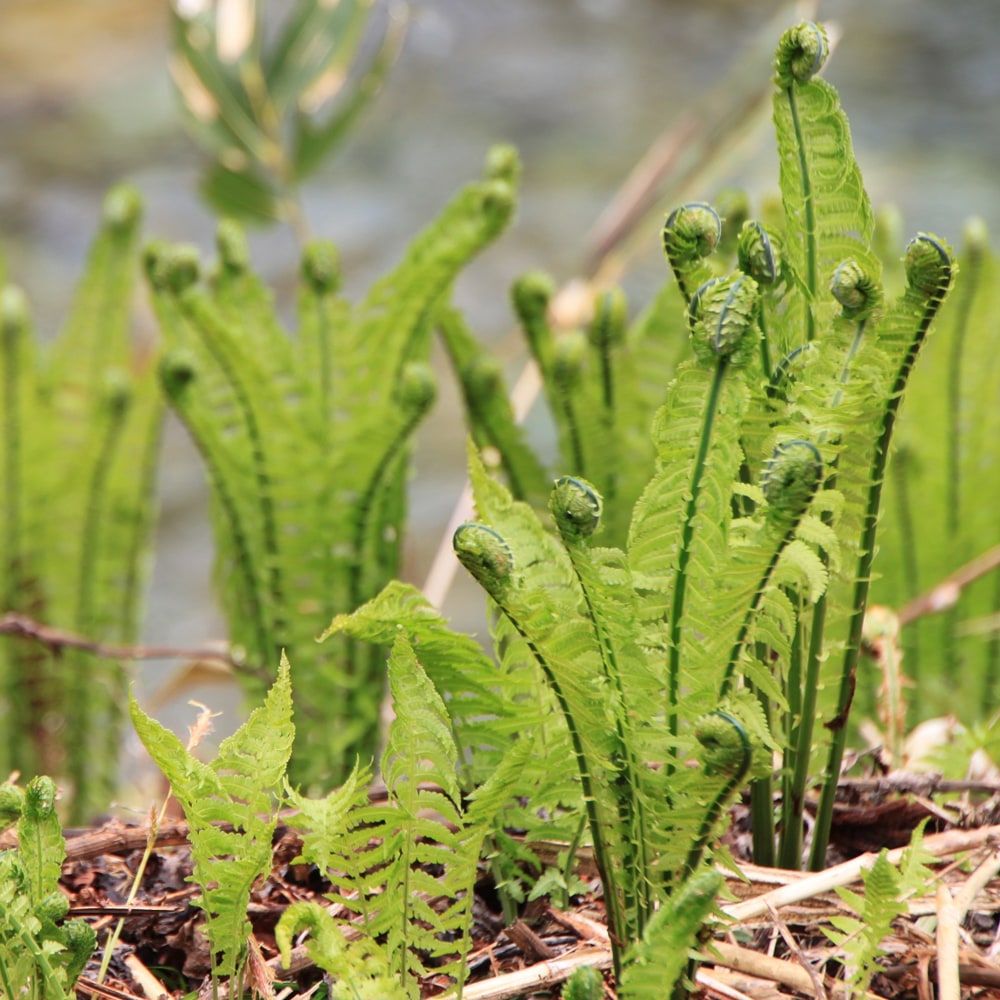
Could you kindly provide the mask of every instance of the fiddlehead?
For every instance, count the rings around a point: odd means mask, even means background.
[[[761,366],[765,378],[771,378],[771,361],[768,334],[768,306],[780,297],[774,288],[783,282],[783,261],[778,237],[767,230],[761,222],[750,220],[744,223],[739,235],[737,247],[737,259],[740,270],[754,279],[764,292],[766,288],[769,294],[763,295],[758,313],[758,319],[761,329],[760,348]]]
[[[592,485],[581,479],[573,477],[562,477],[557,479],[550,497],[549,507],[561,536],[569,544],[589,537],[598,529],[603,508],[603,499]]]
[[[694,734],[702,749],[702,764],[706,776],[723,775],[725,780],[706,811],[695,839],[688,853],[684,867],[685,878],[694,873],[702,858],[713,828],[730,799],[750,772],[753,756],[751,740],[743,724],[727,711],[718,710],[702,717],[697,723]]]
[[[745,222],[740,232],[737,248],[737,257],[740,270],[752,277],[759,285],[768,286],[776,284],[780,279],[783,264],[778,237],[768,231],[762,223],[754,220]]]
[[[704,259],[714,252],[722,236],[722,222],[718,214],[712,206],[703,202],[690,202],[675,209],[668,215],[662,231],[663,248],[685,300],[690,301],[693,290],[707,279],[707,270],[704,265]]]
[[[691,301],[689,317],[692,327],[692,339],[695,355],[702,361],[726,361],[736,365],[747,364],[757,344],[756,312],[759,300],[759,288],[755,279],[743,274],[736,274],[732,278],[707,283],[697,290]]]
[[[811,22],[804,22],[787,30],[780,38],[774,61],[774,81],[777,86],[783,88],[791,87],[795,83],[804,83],[816,75],[822,68],[829,54],[829,43],[824,26]]]
[[[802,440],[789,440],[778,445],[766,465],[761,481],[761,488],[767,503],[765,518],[772,537],[778,538],[771,550],[730,654],[720,690],[720,700],[729,694],[739,660],[754,620],[758,613],[782,553],[794,537],[796,527],[808,508],[823,478],[824,468],[818,449],[810,442]]]
[[[882,304],[882,291],[881,286],[865,267],[853,259],[840,262],[833,274],[830,285],[831,294],[842,307],[844,318],[858,320],[867,319],[873,311]]]
[[[819,451],[812,442],[801,440],[791,440],[778,445],[767,463],[761,481],[761,487],[768,504],[767,515],[768,521],[782,531],[793,530],[806,511],[823,477],[823,464]]]
[[[466,522],[457,528],[453,536],[453,548],[459,561],[487,592],[496,600],[510,583],[514,567],[513,555],[508,544],[501,534],[492,528],[475,522]]]

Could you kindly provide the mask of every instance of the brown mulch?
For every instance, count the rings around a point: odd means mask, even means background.
[[[837,953],[821,930],[832,915],[844,911],[835,888],[859,883],[861,871],[883,846],[898,853],[918,823],[927,820],[924,845],[936,860],[934,895],[909,901],[907,915],[897,921],[870,996],[923,1000],[1000,996],[1000,788],[978,808],[937,802],[939,792],[957,790],[925,777],[894,775],[889,778],[846,783],[834,827],[831,854],[848,859],[822,872],[807,874],[759,867],[740,860],[741,879],[726,871],[732,901],[722,907],[734,921],[717,932],[713,959],[699,967],[698,982],[705,996],[729,1000],[840,996]],[[94,829],[67,833],[67,856],[61,884],[71,903],[70,916],[88,918],[103,942],[123,917],[123,930],[105,980],[98,984],[95,959],[77,985],[77,996],[127,1000],[178,997],[204,986],[210,962],[194,885],[186,881],[191,869],[185,822],[162,823],[134,903],[126,905],[148,837],[148,828],[112,821]],[[587,850],[579,853],[579,874],[593,889],[563,911],[542,900],[527,905],[515,924],[506,928],[491,884],[484,872],[474,905],[474,941],[465,1000],[493,1000],[555,990],[579,964],[609,970],[611,959],[599,887]],[[301,844],[292,825],[281,825],[275,836],[272,874],[253,894],[249,915],[261,954],[275,977],[278,998],[304,991],[322,979],[303,947],[295,948],[291,970],[281,969],[272,933],[280,915],[293,901],[314,899],[331,908],[329,884],[314,867],[292,864]],[[737,805],[726,841],[736,858],[746,857],[745,810]],[[444,976],[424,982],[424,998],[447,995],[452,985]],[[543,863],[565,845],[534,844]],[[0,850],[11,845],[0,836]]]

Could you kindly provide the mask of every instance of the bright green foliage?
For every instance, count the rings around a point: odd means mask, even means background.
[[[249,267],[243,234],[231,220],[219,225],[219,263],[204,288],[196,282],[197,263],[184,247],[150,247],[146,261],[167,349],[160,376],[169,401],[186,424],[204,460],[212,490],[218,576],[232,641],[246,659],[249,690],[257,692],[284,648],[298,669],[298,741],[290,775],[310,787],[345,778],[356,755],[371,756],[376,746],[384,653],[342,635],[318,648],[313,639],[338,613],[349,612],[374,596],[398,571],[405,513],[405,488],[412,435],[434,400],[435,388],[429,367],[429,318],[463,265],[503,229],[513,209],[509,159],[494,153],[486,178],[465,188],[409,247],[401,263],[355,306],[340,298],[337,256],[331,244],[315,242],[305,252],[297,338],[289,338],[275,317],[269,293]]]
[[[460,978],[469,934],[473,885],[484,838],[508,798],[532,747],[530,739],[516,745],[463,809],[457,771],[458,753],[447,709],[414,653],[423,645],[413,645],[402,631],[393,645],[389,663],[389,679],[395,715],[380,768],[389,795],[386,803],[353,808],[339,837],[323,845],[322,860],[333,868],[329,873],[335,885],[344,890],[338,901],[356,911],[367,936],[385,935],[384,949],[391,974],[404,984],[409,996],[417,996],[418,979],[430,966]],[[430,874],[437,867],[443,874]]]
[[[766,226],[751,219],[726,246],[736,249],[736,270],[720,257],[723,227],[712,206],[695,202],[669,214],[662,238],[680,293],[662,296],[637,333],[604,333],[624,326],[621,304],[598,302],[593,331],[557,335],[548,322],[552,284],[530,275],[516,285],[513,302],[542,375],[570,477],[559,477],[550,504],[558,538],[519,497],[541,506],[526,486],[521,440],[512,459],[499,463],[512,491],[489,479],[476,453],[470,458],[477,519],[455,533],[455,553],[502,613],[500,663],[534,661],[566,724],[605,896],[613,942],[635,941],[649,924],[657,902],[669,907],[697,878],[716,823],[744,781],[751,781],[755,853],[764,864],[776,860],[770,747],[778,746],[783,758],[782,861],[801,864],[802,803],[820,750],[827,760],[811,864],[821,867],[854,688],[886,469],[899,407],[913,367],[955,272],[947,246],[922,233],[906,248],[906,287],[887,302],[872,244],[873,217],[852,152],[847,121],[833,87],[815,78],[827,50],[823,28],[805,23],[784,34],[776,58],[774,113],[781,172],[782,214]],[[641,399],[648,427],[650,396],[619,390],[640,384],[635,358],[643,351],[675,366],[652,420],[652,453],[626,488],[620,448],[607,448],[609,426],[624,444],[638,414],[624,400]],[[692,358],[680,362],[660,344],[659,354],[642,346],[670,329],[662,317],[672,307],[689,330]],[[473,438],[503,450],[505,439],[472,409]],[[443,323],[449,345],[461,340]]]
[[[448,692],[448,713],[460,759],[460,779],[464,792],[470,792],[491,775],[499,759],[496,748],[504,746],[510,734],[522,721],[510,695],[506,695],[495,665],[471,637],[457,635],[448,629],[445,619],[431,606],[416,588],[394,580],[371,600],[351,614],[338,615],[320,637],[321,641],[340,634],[385,648],[390,647],[397,638],[404,637],[419,654],[420,664],[437,690]]]
[[[863,896],[845,888],[838,888],[837,893],[853,916],[837,914],[829,919],[834,929],[823,931],[845,954],[845,985],[851,998],[866,996],[872,978],[878,968],[877,959],[886,953],[881,944],[890,933],[892,922],[907,911],[906,899],[917,893],[925,892],[934,875],[924,864],[926,856],[922,849],[922,837],[919,830],[905,852],[898,868],[889,863],[886,850],[881,851],[873,866],[863,873],[865,891]]]
[[[258,221],[288,220],[300,228],[302,224],[296,199],[297,186],[342,142],[356,120],[377,94],[399,53],[405,32],[405,5],[393,2],[381,17],[366,0],[346,0],[333,4],[317,0],[297,0],[284,11],[283,5],[249,5],[224,11],[221,3],[204,4],[194,13],[178,2],[170,5],[172,75],[189,130],[214,160],[202,184],[207,198],[221,212]],[[266,7],[283,11],[280,24],[268,23]]]
[[[898,447],[890,465],[885,492],[886,520],[878,566],[881,578],[873,584],[873,600],[898,609],[1000,543],[1000,523],[988,498],[1000,495],[1000,463],[996,443],[1000,438],[1000,329],[995,321],[1000,305],[996,258],[980,220],[966,226],[956,291],[944,304],[924,361],[916,368],[898,426]],[[1000,606],[1000,578],[995,571],[963,590],[957,604],[903,629],[904,673],[916,683],[906,693],[916,719],[955,711],[968,724],[994,712],[1000,701],[1000,642],[994,618]]]
[[[620,994],[623,1000],[651,1000],[655,997],[669,997],[689,966],[689,951],[703,922],[712,910],[723,881],[719,873],[706,871],[691,880],[666,904],[655,913],[648,925],[641,940],[636,942],[628,957],[628,963],[621,982]]]
[[[58,886],[66,848],[56,810],[56,786],[49,777],[36,777],[22,790],[9,783],[0,786],[0,800],[3,804],[0,830],[17,822],[18,848],[0,853],[0,995],[35,1000],[72,1000],[75,983],[94,950],[97,934],[82,919],[63,922],[70,905]]]
[[[563,987],[561,996],[566,1000],[600,1000],[603,996],[603,978],[599,970],[591,966],[582,966],[571,975]]]
[[[143,713],[133,698],[130,703],[132,721],[149,754],[168,779],[190,825],[193,862],[192,880],[201,888],[200,906],[205,913],[206,928],[213,956],[213,982],[217,985],[219,977],[241,977],[247,955],[247,941],[250,930],[247,908],[254,885],[271,871],[272,839],[277,819],[277,797],[280,793],[294,739],[290,669],[286,658],[263,706],[254,710],[237,732],[220,743],[218,756],[210,765],[198,761],[174,734]],[[232,830],[221,829],[219,823],[232,823]]]
[[[154,385],[155,371],[128,335],[140,210],[137,192],[124,185],[110,192],[104,203],[103,219],[61,335],[45,350],[35,342],[27,305],[18,289],[6,287],[0,295],[0,611],[13,612],[104,644],[130,643],[136,638],[154,509],[153,493],[163,405]],[[54,654],[40,645],[5,639],[0,646],[0,772],[53,773],[68,780],[70,814],[79,821],[106,807],[116,784],[127,676],[122,663],[66,648]]]
[[[275,931],[275,938],[285,965],[289,963],[293,939],[307,929],[310,935],[307,945],[312,962],[331,977],[329,996],[335,1000],[406,1000],[408,994],[399,978],[393,975],[384,949],[368,935],[348,940],[330,913],[314,902],[298,902],[289,906],[282,915]]]

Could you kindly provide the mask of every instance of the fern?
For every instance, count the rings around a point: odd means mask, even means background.
[[[129,335],[134,258],[142,207],[134,189],[123,184],[106,195],[100,231],[94,240],[62,332],[46,353],[35,347],[28,308],[20,292],[9,286],[0,297],[2,344],[0,351],[0,503],[4,554],[0,564],[0,603],[5,609],[105,644],[132,643],[137,636],[155,503],[154,487],[163,404],[154,389],[152,369]],[[0,660],[0,708],[6,738],[0,750],[0,770],[55,774],[67,779],[70,817],[81,821],[105,807],[116,782],[127,673],[124,664],[69,648],[52,654],[41,647],[6,642]]]
[[[896,608],[904,606],[999,542],[995,521],[979,498],[994,493],[999,467],[995,459],[996,413],[992,403],[997,391],[996,326],[990,320],[996,309],[996,258],[980,221],[972,220],[965,228],[963,246],[958,257],[959,280],[954,293],[944,302],[935,325],[937,331],[924,348],[926,358],[915,368],[907,394],[910,400],[899,415],[897,442],[885,486],[886,523],[881,545],[880,578],[873,582],[872,600]],[[923,718],[959,708],[966,713],[985,711],[997,703],[1000,656],[996,633],[985,627],[1000,605],[995,578],[988,577],[963,589],[956,605],[936,616],[912,622],[902,632],[906,674],[915,684],[910,701],[916,717]],[[978,717],[974,713],[963,720],[971,723]]]
[[[621,982],[621,996],[627,1000],[649,1000],[653,997],[671,996],[689,965],[689,952],[693,938],[712,909],[722,882],[721,876],[714,872],[705,872],[690,881],[664,906],[659,909],[647,927],[641,941],[636,942],[629,955],[625,973]]]
[[[377,738],[382,651],[339,637],[317,650],[312,639],[337,613],[346,613],[373,597],[398,569],[405,508],[404,492],[411,437],[434,401],[435,385],[427,364],[431,319],[462,265],[503,229],[512,212],[516,162],[496,151],[484,179],[460,193],[429,228],[411,244],[401,264],[354,306],[340,298],[336,252],[328,243],[316,242],[304,253],[298,339],[288,338],[275,316],[269,293],[250,269],[244,236],[234,222],[221,223],[218,235],[220,262],[205,288],[197,282],[198,263],[188,250],[153,245],[147,253],[147,271],[168,349],[160,372],[167,397],[186,423],[205,462],[213,494],[218,576],[233,643],[247,661],[246,682],[252,692],[284,648],[300,668],[299,734],[291,778],[309,785],[346,776],[356,755],[372,754]]]
[[[75,983],[95,948],[96,932],[82,920],[63,921],[70,905],[58,885],[65,853],[65,844],[56,808],[56,786],[49,777],[32,778],[23,791],[10,783],[0,786],[0,828],[17,822],[18,848],[0,853],[0,989],[5,997],[24,997],[28,1000],[66,1000],[75,995]]]
[[[279,792],[291,751],[294,734],[290,672],[287,659],[283,659],[277,678],[263,706],[254,710],[237,732],[220,743],[218,757],[209,765],[196,760],[174,734],[143,713],[133,698],[129,704],[133,723],[148,752],[168,779],[190,825],[194,869],[191,877],[201,891],[200,906],[205,914],[207,933],[215,960],[212,967],[213,991],[217,990],[220,977],[242,977],[251,930],[246,911],[254,885],[271,871],[271,842],[277,819],[275,796]],[[232,831],[223,830],[218,823],[232,823]]]
[[[824,933],[843,951],[845,958],[845,983],[850,996],[865,996],[877,967],[877,960],[885,954],[881,944],[890,933],[893,921],[907,912],[906,899],[917,892],[925,890],[933,875],[925,864],[926,853],[922,849],[922,837],[919,830],[901,858],[898,869],[888,861],[886,850],[881,851],[871,868],[863,872],[864,896],[839,886],[836,891],[852,915],[836,914],[829,919],[833,929],[824,929]]]
[[[473,884],[483,840],[509,796],[517,773],[531,748],[530,741],[515,745],[464,811],[457,773],[458,755],[447,708],[427,676],[406,636],[395,640],[389,660],[389,678],[395,714],[380,767],[388,791],[387,805],[360,806],[350,813],[346,831],[339,844],[341,854],[331,873],[334,884],[349,891],[339,900],[357,912],[369,937],[385,935],[385,950],[390,971],[415,997],[419,978],[434,969],[462,980],[463,943],[469,936]],[[430,873],[440,867],[441,877]]]
[[[281,916],[275,931],[275,938],[284,963],[289,964],[293,940],[305,930],[310,936],[307,945],[312,961],[332,978],[330,996],[342,1000],[404,1000],[408,995],[400,980],[392,975],[385,951],[370,937],[347,940],[332,916],[315,902],[298,902],[290,905]]]

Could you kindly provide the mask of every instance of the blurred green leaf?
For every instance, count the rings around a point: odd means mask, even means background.
[[[171,73],[190,133],[214,160],[202,188],[213,207],[247,220],[263,222],[298,220],[296,188],[343,140],[359,116],[377,94],[400,51],[405,33],[406,0],[297,0],[286,15],[282,5],[245,3],[225,12],[218,0],[209,0],[192,11],[174,0],[171,10]]]
[[[344,0],[334,5],[320,3],[316,0],[302,0],[286,24],[283,35],[264,61],[266,80],[271,99],[277,109],[283,110],[290,105],[308,103],[308,92],[323,77],[329,78],[335,91],[342,86],[351,62],[364,35],[372,6],[371,0]]]
[[[229,215],[260,223],[271,223],[282,219],[280,203],[275,191],[268,181],[252,170],[240,171],[230,170],[217,161],[209,167],[201,183],[202,194],[211,206],[222,215]]]
[[[391,69],[400,54],[406,33],[407,18],[405,5],[398,3],[390,10],[383,37],[353,89],[341,105],[337,107],[325,123],[319,124],[304,115],[299,119],[293,155],[294,175],[300,180],[312,173],[326,156],[341,143],[357,119],[380,92]]]

